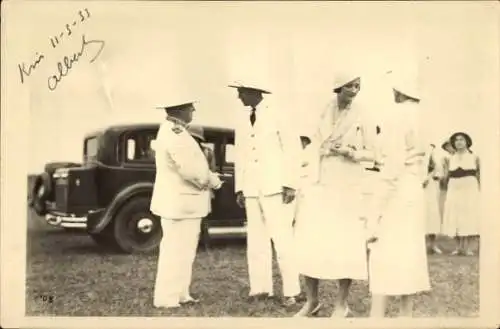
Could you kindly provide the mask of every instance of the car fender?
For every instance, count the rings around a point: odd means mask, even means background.
[[[90,229],[89,227],[89,232],[93,234],[101,232],[112,220],[115,215],[120,208],[129,200],[137,195],[152,194],[154,184],[151,182],[139,182],[128,186],[119,192],[107,208],[101,212],[94,213],[100,217]]]

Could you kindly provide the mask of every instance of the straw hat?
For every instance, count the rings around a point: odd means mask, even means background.
[[[245,80],[243,81],[236,81],[229,85],[227,86],[229,87],[239,89],[248,89],[258,91],[265,94],[271,94],[271,93],[268,89],[268,88],[264,82],[255,80]]]

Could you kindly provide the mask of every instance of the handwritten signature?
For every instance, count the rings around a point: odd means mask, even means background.
[[[35,62],[31,63],[27,68],[25,63],[19,64],[18,63],[18,67],[20,75],[20,79],[21,83],[24,83],[25,79],[25,77],[29,77],[31,74],[39,65],[45,57],[43,54],[36,53],[36,57]]]
[[[54,75],[49,78],[49,89],[54,90],[62,78],[68,74],[74,62],[77,62],[84,52],[87,45],[94,44],[100,45],[99,51],[90,62],[92,63],[102,50],[104,46],[104,41],[98,40],[94,40],[86,41],[84,34],[82,37],[82,46],[80,52],[76,53],[69,57],[65,56],[62,62],[58,62],[58,67],[59,75]],[[92,13],[86,8],[83,10],[78,11],[80,20],[73,20],[72,23],[65,24],[66,31],[61,32],[56,36],[50,37],[50,42],[53,48],[55,48],[65,39],[74,35],[72,28],[76,28],[83,22],[90,18]],[[28,65],[25,63],[18,64],[18,70],[20,77],[21,84],[24,84],[25,80],[33,74],[37,68],[41,65],[43,61],[46,61],[46,55],[40,52],[36,52],[34,60]]]
[[[95,61],[102,51],[106,43],[102,40],[87,40],[85,35],[82,35],[82,40],[81,47],[79,51],[69,56],[64,56],[63,60],[57,63],[57,73],[49,77],[47,81],[49,90],[54,91],[57,87],[63,78],[67,76],[70,72],[74,64],[78,62],[83,54],[86,53],[87,47],[91,45],[95,45],[99,47],[96,52],[93,56],[89,61],[91,64]]]

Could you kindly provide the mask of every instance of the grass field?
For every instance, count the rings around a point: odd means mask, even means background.
[[[75,235],[49,227],[38,218],[30,213],[28,220],[27,268],[26,285],[26,315],[78,316],[230,316],[279,317],[291,316],[298,308],[285,309],[273,301],[249,303],[244,299],[248,292],[245,250],[243,242],[219,243],[210,247],[208,252],[202,248],[198,252],[194,267],[192,292],[204,301],[200,304],[172,311],[157,310],[151,305],[156,269],[156,254],[124,255],[106,253],[100,250],[87,235]],[[479,265],[478,256],[472,257],[442,255],[430,256],[429,260],[433,291],[416,296],[415,315],[424,317],[443,316],[479,316]],[[349,302],[356,317],[367,317],[370,301],[366,283],[355,282]],[[320,316],[329,316],[337,289],[334,283],[328,282],[321,285],[321,294],[326,306]],[[448,250],[454,247],[448,240],[443,240],[442,245]],[[277,268],[275,263],[275,282],[280,293]],[[52,302],[43,301],[43,296],[51,296]],[[392,303],[389,314],[395,314]]]

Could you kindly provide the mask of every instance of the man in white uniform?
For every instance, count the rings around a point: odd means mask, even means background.
[[[298,135],[287,129],[288,125],[279,119],[279,114],[262,95],[271,93],[258,86],[246,83],[228,86],[237,89],[239,98],[244,106],[251,109],[250,116],[237,125],[235,140],[235,188],[238,204],[246,208],[247,222],[247,255],[250,286],[249,299],[261,299],[273,296],[272,265],[272,254],[271,241],[273,242],[282,276],[283,284],[284,306],[290,306],[295,304],[300,293],[299,275],[295,265],[293,250],[293,223],[295,209],[294,200],[300,177],[301,153],[301,143]]]
[[[195,110],[193,102],[186,102],[173,106],[163,107],[167,113],[167,119],[159,128],[155,144],[156,176],[151,204],[151,211],[161,218],[163,235],[160,246],[154,296],[154,307],[177,307],[183,304],[198,302],[190,294],[189,289],[191,281],[192,267],[196,253],[201,221],[209,212],[210,189],[217,189],[221,187],[222,183],[218,176],[210,171],[208,163],[203,152],[195,140],[186,130],[186,126],[192,119],[192,114]]]

